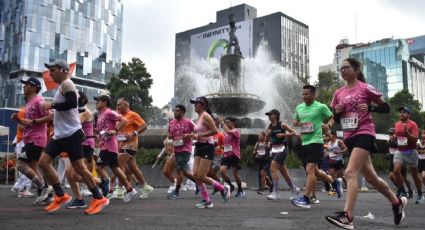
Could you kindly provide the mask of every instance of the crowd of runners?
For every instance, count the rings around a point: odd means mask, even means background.
[[[377,151],[375,140],[376,133],[371,113],[389,113],[390,109],[379,91],[367,84],[361,70],[361,63],[350,57],[341,64],[340,73],[346,84],[335,92],[330,108],[315,100],[316,88],[311,85],[304,85],[302,93],[303,102],[295,108],[293,122],[287,123],[281,121],[280,112],[274,108],[266,113],[270,122],[267,128],[259,134],[253,152],[258,162],[258,195],[269,194],[264,198],[273,201],[281,199],[279,184],[280,173],[292,192],[290,203],[305,210],[320,202],[316,196],[316,181],[324,182],[324,190],[337,198],[345,197],[345,206],[340,210],[329,210],[330,215],[325,217],[330,223],[346,229],[353,229],[353,212],[359,190],[359,173],[363,175],[364,180],[388,199],[394,218],[394,223],[398,226],[403,221],[408,198],[413,198],[414,194],[411,183],[407,178],[408,169],[416,189],[416,204],[422,204],[424,200],[421,188],[425,180],[425,131],[420,135],[417,124],[410,119],[411,110],[407,107],[399,108],[400,118],[389,131],[389,177],[396,188],[396,192],[376,173],[371,160],[371,154]],[[141,199],[147,199],[154,190],[147,182],[136,161],[139,135],[147,129],[147,125],[140,115],[130,110],[129,101],[125,98],[118,98],[115,108],[111,108],[111,99],[107,94],[92,98],[96,101],[96,111],[91,111],[86,106],[90,99],[82,92],[78,92],[69,74],[69,65],[61,59],[45,65],[54,81],[59,84],[53,102],[48,102],[39,95],[41,84],[39,80],[31,77],[22,82],[27,105],[17,113],[12,115],[12,119],[18,123],[18,132],[16,140],[17,168],[20,175],[12,189],[21,197],[36,197],[33,205],[46,205],[45,212],[54,212],[63,206],[67,208],[84,208],[84,213],[89,215],[96,214],[108,205],[110,199],[120,199],[124,202],[130,202],[136,195]],[[197,208],[213,208],[212,196],[219,192],[224,204],[233,196],[239,198],[246,196],[239,172],[241,168],[240,133],[234,117],[221,118],[213,114],[205,97],[199,97],[190,101],[197,115],[194,121],[185,117],[186,107],[179,104],[173,108],[174,118],[168,123],[168,136],[164,142],[164,148],[158,156],[158,161],[163,155],[166,159],[163,170],[164,175],[170,182],[167,198],[175,200],[180,198],[180,192],[191,184],[195,191],[194,196],[200,196],[200,202],[193,206]],[[299,135],[302,144],[298,154],[306,173],[306,185],[295,184],[285,162],[288,155],[288,141]],[[334,124],[339,124],[344,137],[338,137]],[[58,156],[61,162],[57,173],[53,163]],[[84,196],[93,196],[88,205],[84,200]],[[236,183],[232,183],[228,173],[232,173]],[[68,194],[63,187],[69,187],[72,194]],[[29,190],[36,187],[36,195]]]

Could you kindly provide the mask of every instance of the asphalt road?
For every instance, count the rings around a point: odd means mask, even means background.
[[[325,215],[341,210],[343,206],[343,199],[338,199],[321,192],[317,193],[320,203],[312,206],[309,210],[301,209],[294,206],[289,202],[289,192],[283,192],[282,200],[273,202],[266,200],[266,195],[259,195],[254,191],[248,189],[246,198],[232,198],[228,203],[222,204],[220,195],[213,196],[214,209],[197,209],[193,207],[201,198],[194,195],[193,191],[182,191],[180,200],[170,200],[166,198],[166,189],[156,189],[147,200],[140,200],[136,198],[129,203],[124,203],[119,200],[111,200],[111,204],[107,207],[100,214],[93,216],[84,215],[83,210],[70,210],[63,208],[54,213],[48,214],[43,211],[43,207],[32,206],[33,198],[17,198],[15,194],[10,191],[10,186],[0,186],[0,229],[4,230],[47,229],[61,230],[74,229],[97,229],[108,230],[131,229],[192,229],[196,230],[207,229],[336,229],[324,219]],[[399,226],[394,226],[391,207],[383,196],[376,192],[360,193],[356,207],[354,224],[356,229],[425,229],[425,204],[420,205],[414,204],[414,200],[409,200],[406,221]],[[369,211],[376,217],[373,219],[367,219],[360,216],[368,215]]]

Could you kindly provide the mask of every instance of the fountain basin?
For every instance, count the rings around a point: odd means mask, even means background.
[[[261,110],[265,106],[265,102],[263,101],[257,96],[253,94],[246,93],[228,92],[224,92],[222,93],[217,93],[205,95],[210,105],[212,111],[223,116],[244,116],[250,113],[255,112]]]

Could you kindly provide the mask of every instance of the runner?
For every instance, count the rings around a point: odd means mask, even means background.
[[[80,114],[80,121],[82,125],[82,128],[85,134],[85,139],[82,144],[83,154],[83,160],[85,165],[90,172],[92,172],[94,167],[93,157],[93,153],[95,145],[93,129],[93,116],[90,110],[86,106],[88,99],[85,93],[81,91],[78,91],[79,96],[78,101],[78,110]],[[76,198],[66,205],[66,208],[70,209],[83,208],[87,206],[83,198],[82,190],[81,192],[80,189],[79,183],[83,181],[80,175],[78,175],[72,167],[68,160],[66,172],[67,179],[75,197]],[[100,181],[96,178],[95,178],[97,185]]]
[[[395,137],[397,140],[397,145],[398,151],[394,155],[393,164],[394,162],[394,168],[395,178],[399,194],[406,194],[404,186],[404,182],[402,176],[402,167],[404,166],[409,168],[416,187],[418,196],[416,202],[417,203],[423,203],[422,188],[421,190],[422,185],[421,180],[418,174],[418,169],[417,171],[418,163],[417,142],[418,141],[419,131],[418,127],[416,123],[410,119],[410,115],[411,111],[409,107],[399,107],[400,116],[400,120],[395,123]]]
[[[218,132],[215,134],[213,136],[215,147],[215,152],[214,159],[212,163],[211,172],[210,170],[209,176],[216,181],[220,181],[222,184],[222,179],[217,176],[217,174],[220,170],[221,162],[222,157],[223,159],[224,149],[224,135],[219,129]],[[214,120],[216,127],[220,127],[220,123],[218,117],[215,117]],[[218,190],[214,189],[211,195],[214,195],[219,192]]]
[[[324,145],[322,126],[327,126],[332,127],[333,124],[332,113],[327,106],[319,102],[315,101],[316,91],[315,87],[311,85],[305,85],[303,88],[303,100],[304,102],[296,107],[295,124],[300,130],[302,145],[301,151],[303,164],[305,168],[307,176],[306,187],[304,195],[297,198],[292,201],[293,205],[303,208],[310,208],[310,196],[314,194],[317,177],[321,180],[332,184],[337,193],[339,199],[341,197],[343,192],[341,184],[339,180],[333,180],[331,176],[328,175],[317,167],[321,161],[324,153],[323,150],[323,143]]]
[[[212,208],[213,204],[206,189],[205,183],[211,185],[221,193],[224,203],[227,202],[230,197],[230,189],[227,185],[225,186],[207,176],[211,169],[211,163],[214,158],[215,148],[212,136],[217,133],[217,128],[211,115],[207,99],[204,97],[199,97],[190,101],[195,106],[195,112],[199,115],[195,125],[195,133],[184,135],[196,140],[195,149],[194,175],[203,200],[194,206],[197,208]]]
[[[257,191],[258,194],[262,195],[264,194],[265,184],[267,183],[268,187],[269,185],[272,190],[273,185],[271,181],[269,176],[270,172],[270,163],[271,165],[270,150],[267,140],[267,136],[265,132],[260,132],[258,139],[254,147],[253,153],[256,157],[258,161],[259,169],[259,188]]]
[[[117,134],[127,123],[127,119],[126,119],[114,111],[108,108],[112,99],[107,95],[102,95],[93,98],[96,102],[96,108],[99,112],[99,115],[95,132],[100,133],[100,144],[99,142],[100,152],[99,157],[96,163],[96,168],[101,180],[101,186],[103,194],[106,195],[109,193],[109,186],[110,180],[106,171],[105,167],[109,166],[113,173],[125,187],[126,191],[123,202],[129,202],[133,196],[137,194],[137,191],[132,187],[124,173],[119,166],[118,157],[118,149]]]
[[[347,153],[347,148],[343,141],[338,139],[337,136],[336,131],[332,130],[331,133],[332,138],[328,143],[328,153],[329,173],[331,177],[335,180],[342,180],[344,172],[344,164],[343,153]]]
[[[395,136],[395,129],[390,127],[389,132],[389,138],[388,142],[389,150],[388,158],[389,162],[389,169],[388,167],[389,174],[389,178],[396,188],[398,188],[398,186],[395,178],[394,167],[394,162],[393,164],[394,158],[394,154],[398,151],[397,146],[397,139]],[[408,189],[408,193],[407,194],[403,194],[399,193],[402,191],[398,190],[397,191],[397,197],[399,197],[403,196],[409,198],[409,199],[413,197],[413,190],[412,190],[410,181],[407,178],[407,167],[403,165],[401,173],[404,184],[406,185]]]
[[[177,178],[175,190],[170,194],[167,197],[171,199],[180,199],[179,193],[183,180],[183,176],[195,182],[194,176],[190,172],[188,167],[188,163],[190,159],[191,155],[192,147],[192,142],[189,135],[194,131],[195,127],[194,123],[190,120],[184,117],[186,110],[184,106],[179,104],[175,106],[174,111],[174,119],[169,122],[168,131],[168,138],[172,141],[174,148],[175,163],[177,170]]]
[[[267,197],[270,200],[277,200],[281,198],[279,192],[279,172],[282,174],[285,180],[292,191],[291,200],[299,194],[300,189],[294,185],[290,174],[285,162],[288,153],[287,144],[287,138],[296,134],[295,130],[294,130],[286,124],[280,121],[280,113],[277,109],[273,109],[266,113],[266,114],[271,122],[266,132],[267,134],[267,139],[270,139],[271,145],[272,160],[271,167],[271,171],[273,183],[273,190],[271,194]]]
[[[32,203],[35,205],[43,205],[49,202],[49,194],[52,190],[52,187],[47,185],[42,176],[38,172],[38,161],[41,155],[43,149],[47,143],[47,123],[52,120],[51,112],[43,109],[44,100],[41,96],[37,95],[41,89],[41,82],[36,78],[30,77],[25,81],[21,80],[21,83],[24,84],[24,94],[26,99],[25,114],[25,118],[20,117],[17,113],[12,114],[11,118],[19,123],[23,128],[23,137],[24,146],[20,154],[18,155],[17,166],[18,171],[28,177],[37,187],[38,198]]]
[[[48,212],[53,212],[57,210],[63,205],[71,201],[73,198],[63,191],[60,185],[57,173],[52,166],[52,162],[60,153],[64,152],[68,153],[72,166],[76,172],[80,175],[85,183],[93,194],[93,199],[89,207],[85,210],[85,214],[96,214],[102,210],[105,206],[109,204],[109,200],[102,196],[91,173],[84,164],[82,152],[82,144],[84,137],[84,133],[81,128],[78,109],[78,97],[76,88],[74,84],[70,79],[69,66],[64,60],[58,60],[44,65],[50,70],[50,75],[59,86],[55,95],[53,103],[44,102],[43,107],[46,110],[54,109],[54,118],[53,122],[54,128],[54,134],[53,139],[49,142],[41,156],[39,163],[40,167],[50,184],[52,184],[55,192],[54,201],[44,209]]]
[[[234,192],[234,187],[229,178],[227,174],[227,170],[233,168],[233,174],[237,184],[238,190],[235,197],[245,197],[245,193],[242,188],[242,184],[239,172],[241,169],[240,140],[240,131],[237,129],[235,127],[236,120],[231,117],[227,117],[225,120],[221,119],[220,122],[225,132],[224,145],[224,156],[221,161],[221,165],[220,170],[222,176],[224,180],[230,187],[230,193]]]
[[[418,165],[418,172],[421,177],[422,181],[422,182],[425,186],[425,130],[423,130],[421,136],[420,142],[418,144],[417,148],[419,160]],[[421,205],[424,201],[424,197],[422,196],[421,200],[416,202]]]
[[[127,171],[126,168],[128,169],[127,178],[130,179],[133,174],[141,187],[139,199],[147,199],[149,195],[154,189],[153,187],[147,184],[144,176],[142,172],[137,165],[135,156],[138,148],[139,134],[143,133],[147,128],[144,120],[140,116],[140,115],[130,110],[130,104],[128,100],[124,98],[119,98],[117,102],[117,110],[128,122],[118,134],[117,138],[119,142],[119,149],[121,153],[118,155],[120,167],[123,171]]]
[[[376,175],[369,153],[375,152],[375,127],[372,119],[371,112],[385,113],[389,113],[390,109],[388,104],[382,99],[382,93],[378,92],[374,87],[365,83],[365,78],[361,70],[361,63],[352,57],[344,60],[340,69],[342,78],[346,81],[346,85],[337,90],[333,98],[331,106],[334,110],[335,120],[341,123],[344,133],[345,143],[351,155],[345,171],[345,175],[347,182],[347,197],[344,209],[343,211],[337,212],[335,216],[326,216],[326,220],[335,225],[347,229],[354,229],[353,222],[353,210],[356,202],[359,187],[358,182],[358,174],[361,172],[367,181],[386,197],[392,205],[394,216],[394,222],[397,226],[402,222],[405,216],[405,208],[408,200],[405,197],[399,198],[393,193],[386,182]],[[372,102],[377,105],[371,106]]]

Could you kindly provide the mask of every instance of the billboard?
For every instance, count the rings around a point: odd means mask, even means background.
[[[195,59],[205,59],[214,57],[218,59],[223,55],[226,54],[226,47],[229,42],[229,34],[230,28],[227,24],[226,26],[208,30],[191,36],[191,62]],[[251,57],[253,54],[252,46],[253,38],[252,30],[253,32],[253,23],[252,19],[236,23],[236,35],[238,39],[241,52],[243,57]]]

